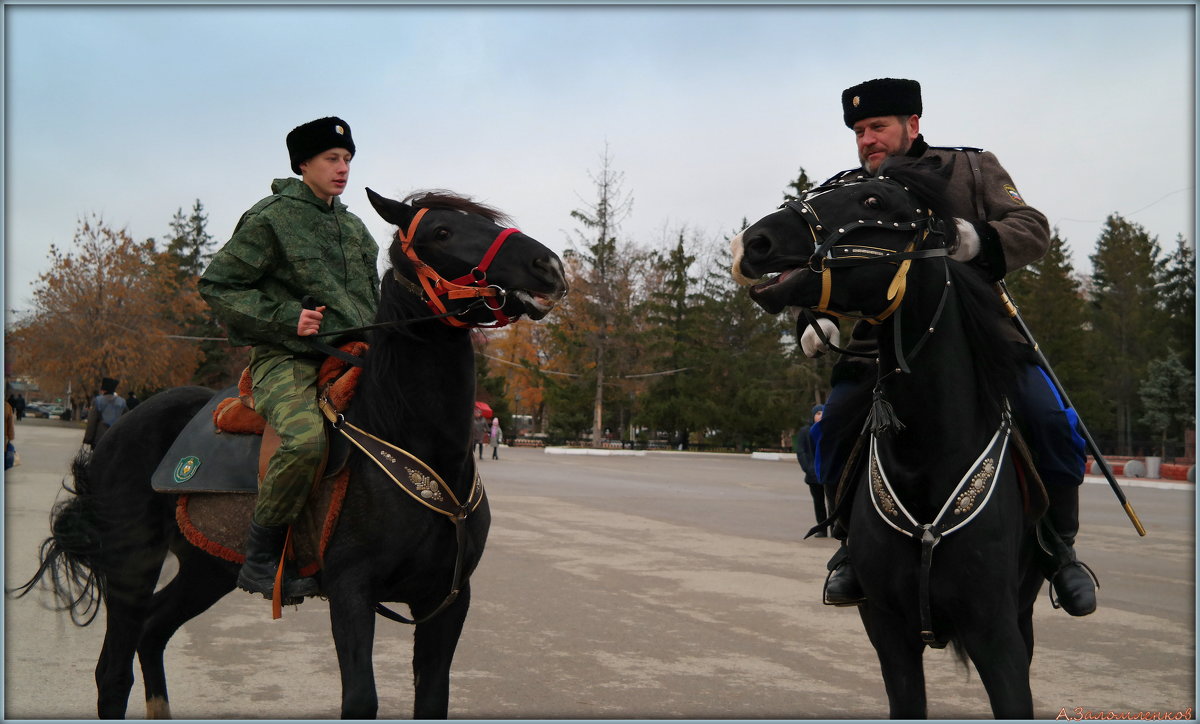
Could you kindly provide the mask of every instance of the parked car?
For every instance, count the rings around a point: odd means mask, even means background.
[[[64,413],[65,407],[61,404],[42,402],[32,402],[26,404],[25,414],[30,417],[51,418],[58,418]]]

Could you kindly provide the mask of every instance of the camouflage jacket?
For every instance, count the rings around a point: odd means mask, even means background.
[[[310,295],[325,308],[321,332],[367,325],[373,322],[378,304],[379,278],[376,268],[378,247],[365,226],[336,196],[331,205],[324,203],[298,178],[284,178],[272,182],[273,195],[263,199],[242,215],[230,239],[215,255],[199,281],[199,292],[225,325],[231,345],[264,345],[305,357],[321,356],[296,335],[303,296]],[[338,338],[320,337],[326,344],[337,344]]]

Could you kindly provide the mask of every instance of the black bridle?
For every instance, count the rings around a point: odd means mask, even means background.
[[[945,236],[945,223],[928,209],[915,208],[914,213],[923,215],[904,221],[887,222],[883,220],[859,219],[827,228],[809,201],[829,191],[856,183],[883,181],[895,184],[900,183],[884,176],[871,179],[818,187],[805,193],[802,198],[788,201],[781,205],[800,216],[812,237],[815,248],[804,271],[820,275],[822,286],[821,298],[816,306],[801,308],[807,325],[811,327],[826,346],[840,353],[859,357],[878,358],[878,354],[855,352],[834,345],[821,329],[814,312],[819,312],[841,318],[856,319],[878,326],[898,310],[905,297],[907,274],[913,260],[942,258],[946,274],[946,282],[941,299],[924,335],[906,356],[902,346],[900,326],[895,324],[894,341],[898,367],[897,372],[910,372],[906,357],[915,356],[933,332],[944,308],[950,285],[949,269],[945,258],[950,254],[944,244],[931,248],[917,249],[930,234]],[[832,293],[832,269],[877,263],[890,263],[898,267],[886,295],[889,305],[882,311],[874,315],[837,312],[828,308]],[[844,241],[852,233],[866,228],[894,233],[912,234],[902,251]]]

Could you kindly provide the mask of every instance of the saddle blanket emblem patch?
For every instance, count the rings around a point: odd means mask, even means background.
[[[181,484],[192,478],[200,467],[201,462],[199,458],[193,455],[189,455],[182,458],[175,467],[173,473],[173,479],[177,484]]]
[[[1025,202],[1015,187],[1010,184],[1006,184],[1003,188],[1014,201],[1019,204],[1025,205]]]

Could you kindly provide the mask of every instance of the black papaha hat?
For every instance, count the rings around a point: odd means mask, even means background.
[[[342,119],[335,117],[326,117],[306,123],[295,128],[287,135],[286,140],[292,171],[301,175],[300,164],[330,148],[346,148],[353,156],[355,148],[349,125]]]
[[[922,106],[920,85],[917,81],[904,79],[882,78],[867,81],[847,89],[842,92],[842,101],[844,121],[847,127],[851,127],[861,119],[881,116],[922,116]]]

